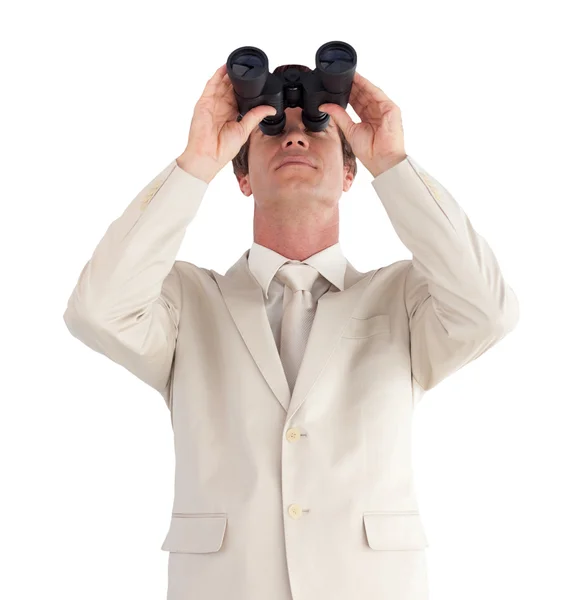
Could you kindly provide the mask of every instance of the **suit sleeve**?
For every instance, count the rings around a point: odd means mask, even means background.
[[[166,403],[170,408],[169,387],[182,302],[182,290],[176,257],[189,223],[195,217],[208,184],[186,172],[173,160],[159,175],[141,190],[124,211],[109,227],[81,272],[69,299],[63,318],[71,334],[92,349],[110,358],[162,394]]]
[[[405,278],[404,299],[409,321],[412,377],[424,391],[428,391],[451,374],[480,356],[515,328],[519,317],[519,308],[516,294],[504,279],[495,256],[487,243],[473,228],[467,216],[449,192],[414,161],[412,157],[407,156],[404,160],[375,178],[372,184],[380,198],[399,237],[412,254]]]

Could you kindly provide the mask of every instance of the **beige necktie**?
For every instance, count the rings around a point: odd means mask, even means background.
[[[292,392],[301,363],[314,317],[316,308],[310,291],[314,283],[320,274],[313,266],[302,263],[300,264],[286,264],[277,271],[276,277],[292,291],[291,297],[286,306],[284,301],[284,310],[281,324],[280,355],[291,392]],[[287,288],[283,293],[287,294]]]

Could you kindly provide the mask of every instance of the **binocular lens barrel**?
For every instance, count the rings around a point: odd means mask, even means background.
[[[256,105],[267,104],[276,108],[276,115],[264,118],[258,126],[265,135],[278,135],[286,123],[285,108],[299,107],[303,109],[302,120],[306,127],[313,131],[322,131],[327,127],[330,119],[329,115],[318,110],[318,106],[323,103],[334,102],[346,108],[353,82],[357,60],[357,56],[353,47],[343,41],[332,41],[324,44],[318,49],[315,57],[316,69],[309,72],[301,72],[296,69],[291,69],[275,74],[270,74],[268,57],[261,49],[251,46],[241,47],[230,53],[227,62],[227,72],[234,89],[239,111],[238,120]]]
[[[316,66],[321,82],[327,91],[334,93],[338,93],[344,90],[350,90],[352,85],[357,62],[357,56],[355,51],[350,45],[343,42],[328,42],[319,48],[316,54]]]
[[[241,96],[245,98],[255,98],[261,94],[265,85],[268,75],[268,58],[264,52],[256,47],[246,46],[236,50],[229,55],[227,62],[227,71],[234,88],[241,90]]]

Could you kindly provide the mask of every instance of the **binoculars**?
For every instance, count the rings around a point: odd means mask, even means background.
[[[226,66],[228,75],[233,86],[239,112],[238,121],[250,110],[259,105],[270,105],[276,109],[276,115],[264,118],[258,125],[264,135],[276,135],[282,132],[286,123],[285,108],[302,107],[302,123],[313,132],[323,131],[329,124],[330,115],[319,111],[318,107],[325,103],[335,103],[344,108],[347,106],[353,82],[357,59],[355,50],[349,44],[339,41],[332,41],[324,44],[317,50],[315,58],[316,69],[308,72],[302,72],[292,68],[278,74],[269,73],[267,55],[261,50],[252,46],[244,46],[233,51],[228,57]]]

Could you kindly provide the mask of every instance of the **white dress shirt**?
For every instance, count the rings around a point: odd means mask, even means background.
[[[277,271],[284,263],[304,263],[313,266],[320,274],[311,290],[312,297],[316,305],[318,300],[333,284],[340,290],[344,290],[344,283],[347,261],[342,252],[339,242],[309,257],[305,261],[291,260],[269,248],[253,242],[248,255],[248,264],[251,272],[262,288],[266,309],[278,352],[280,348],[281,324],[284,307],[291,297],[292,292],[288,287],[285,293],[286,286],[275,277]]]

